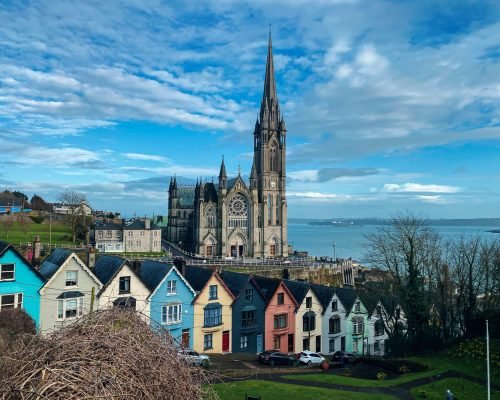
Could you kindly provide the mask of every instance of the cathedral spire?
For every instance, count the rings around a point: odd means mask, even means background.
[[[219,178],[227,178],[227,175],[224,160],[224,156],[222,156],[222,160],[220,169]]]
[[[274,66],[272,48],[272,44],[271,31],[270,29],[269,34],[268,48],[266,68],[264,88],[263,99],[261,110],[264,105],[264,99],[266,99],[269,106],[273,104],[277,104],[276,84],[275,80],[274,71]]]

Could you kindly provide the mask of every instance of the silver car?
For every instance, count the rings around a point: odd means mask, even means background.
[[[210,364],[210,359],[208,355],[198,353],[198,352],[191,350],[185,349],[183,350],[179,350],[178,354],[180,355],[178,356],[189,364],[196,366],[202,366],[206,368],[208,368]]]

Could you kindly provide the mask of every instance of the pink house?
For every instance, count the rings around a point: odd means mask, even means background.
[[[257,282],[266,295],[267,303],[265,311],[265,333],[264,342],[265,350],[276,350],[285,353],[290,353],[295,351],[294,345],[295,341],[294,335],[295,331],[295,311],[297,307],[297,303],[286,286],[279,280],[264,278],[256,278]]]

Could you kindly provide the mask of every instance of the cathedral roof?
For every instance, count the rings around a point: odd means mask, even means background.
[[[240,175],[237,176],[237,177],[229,179],[227,185],[228,192],[235,186],[238,181],[241,182],[241,183],[245,189],[248,189],[248,187],[244,180],[242,179]]]
[[[217,190],[213,182],[208,182],[210,183],[205,183],[203,186],[203,197],[205,202],[211,201],[213,202],[217,202],[218,197],[217,192]]]
[[[179,207],[193,207],[195,195],[195,188],[193,187],[182,187],[177,189],[177,195],[178,203]]]

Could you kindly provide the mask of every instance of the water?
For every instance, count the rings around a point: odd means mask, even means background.
[[[377,225],[355,225],[351,226],[345,225],[340,226],[320,225],[310,225],[306,223],[289,222],[288,227],[288,239],[294,250],[307,251],[313,256],[323,256],[334,257],[334,244],[335,246],[335,256],[339,258],[352,258],[363,263],[365,260],[367,241],[363,235],[376,231]],[[486,231],[494,229],[490,226],[437,226],[429,225],[433,228],[445,238],[453,239],[463,235],[473,235],[480,234],[487,238],[496,238],[500,239],[500,234],[492,233]]]

